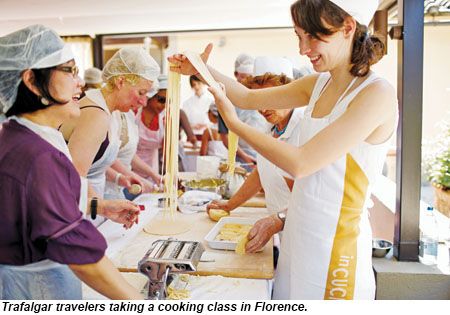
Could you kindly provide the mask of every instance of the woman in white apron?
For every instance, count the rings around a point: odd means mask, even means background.
[[[221,139],[217,129],[218,117],[218,112],[217,108],[214,103],[210,105],[208,113],[208,117],[211,122],[217,127],[214,130],[210,125],[205,129],[202,136],[202,141],[200,151],[200,155],[216,156],[222,159],[227,159],[228,154],[228,150],[223,143]]]
[[[267,243],[274,234],[276,222],[273,217],[279,212],[285,211],[288,207],[291,191],[294,181],[281,175],[277,167],[261,155],[257,155],[257,167],[252,172],[236,194],[229,201],[221,200],[215,200],[206,207],[209,214],[209,209],[221,209],[230,211],[238,207],[243,203],[248,200],[263,188],[265,193],[266,206],[271,216],[261,219],[255,224],[255,228],[249,236],[248,252],[252,252]],[[256,89],[267,88],[287,84],[292,81],[293,71],[291,62],[285,58],[263,56],[255,58],[254,65],[253,74],[247,77],[240,82],[250,89]],[[266,133],[279,140],[295,145],[298,143],[299,123],[303,115],[303,108],[298,109],[274,110],[258,111],[266,120],[270,124]],[[279,242],[278,236],[274,242],[278,248]]]
[[[73,162],[80,175],[88,178],[90,185],[89,196],[103,198],[106,179],[106,170],[116,159],[120,146],[120,128],[117,124],[117,120],[111,119],[111,113],[115,111],[127,112],[131,109],[136,110],[145,105],[147,99],[146,95],[159,75],[159,67],[155,60],[143,49],[138,47],[127,47],[121,49],[109,59],[103,70],[103,77],[105,84],[102,88],[87,91],[85,97],[80,100],[81,116],[75,120],[64,122],[61,129],[65,138],[68,142],[69,149],[73,158]],[[107,201],[101,200],[100,205],[108,204],[115,205],[120,201]],[[109,174],[112,178],[116,178],[118,171],[113,174]],[[96,225],[100,224],[102,220],[97,218]],[[134,183],[140,184],[139,180],[135,178]],[[132,205],[138,209],[137,205],[129,203],[125,205]],[[127,185],[119,181],[120,186]]]
[[[54,31],[42,25],[34,25],[0,38],[0,79],[3,83],[0,88],[0,103],[3,111],[9,119],[0,133],[0,145],[3,149],[0,153],[0,197],[3,203],[2,223],[0,231],[0,295],[2,300],[47,299],[55,300],[68,299],[81,299],[81,279],[104,295],[115,299],[141,298],[138,292],[125,281],[118,271],[105,256],[106,242],[94,226],[85,219],[87,204],[87,181],[79,176],[71,161],[69,150],[61,134],[56,128],[65,120],[79,115],[78,98],[84,83],[80,77],[71,51]]]
[[[278,269],[275,280],[274,297],[278,299],[373,299],[375,291],[374,278],[371,263],[371,234],[366,207],[376,175],[380,174],[389,141],[396,129],[398,114],[395,89],[385,80],[377,77],[370,71],[370,66],[383,57],[383,43],[374,36],[369,36],[367,27],[378,5],[378,1],[322,0],[298,0],[291,7],[291,14],[299,41],[300,53],[309,57],[315,71],[323,73],[303,77],[287,85],[270,89],[249,90],[209,67],[215,79],[224,83],[229,100],[218,89],[211,89],[216,98],[216,104],[230,129],[246,140],[262,155],[296,179],[286,218]],[[247,109],[270,109],[308,106],[304,120],[300,121],[299,146],[294,146],[260,133],[239,121],[230,100],[239,107]],[[189,75],[196,70],[182,56],[176,55],[168,60],[177,65],[173,69]],[[205,61],[211,50],[210,44],[202,55]],[[280,217],[280,228],[283,224]]]

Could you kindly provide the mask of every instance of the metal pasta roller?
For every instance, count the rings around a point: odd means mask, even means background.
[[[199,242],[193,241],[182,241],[167,239],[169,240],[158,240],[152,243],[152,246],[138,263],[138,268],[139,272],[145,275],[149,278],[148,289],[148,299],[164,299],[167,294],[166,290],[170,272],[193,272],[197,270],[197,266],[205,249],[203,245]]]

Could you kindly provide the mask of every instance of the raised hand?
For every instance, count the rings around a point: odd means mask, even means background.
[[[198,72],[192,65],[185,55],[181,54],[175,54],[169,57],[168,56],[168,60],[172,65],[170,66],[170,70],[181,74],[188,75],[193,75],[198,73]],[[201,55],[200,55],[204,63],[206,64],[213,47],[212,43],[209,43],[205,48],[205,49]]]

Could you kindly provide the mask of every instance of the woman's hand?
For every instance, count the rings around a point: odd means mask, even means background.
[[[220,83],[221,91],[214,87],[209,87],[208,89],[213,95],[215,99],[215,103],[226,125],[229,129],[234,130],[234,122],[240,122],[238,117],[234,106],[231,102],[227,97],[225,93],[225,89],[224,85]]]
[[[129,191],[133,184],[137,184],[142,187],[143,187],[142,177],[141,179],[140,177],[135,175],[127,176],[122,174],[119,178],[118,183],[118,185],[127,188]]]
[[[253,227],[249,232],[247,236],[248,240],[246,247],[246,253],[253,253],[257,251],[263,247],[271,238],[275,234],[282,230],[282,223],[278,218],[275,218],[276,214],[271,216],[261,219],[256,222]]]
[[[170,70],[181,74],[188,75],[194,75],[198,73],[197,69],[195,69],[191,63],[184,54],[176,54],[169,57],[168,56],[168,60],[172,65],[170,66]],[[210,42],[206,47],[202,54],[200,56],[204,63],[206,64],[207,62],[213,46]]]
[[[197,138],[194,136],[190,136],[192,137],[187,137],[187,141],[191,143],[192,144],[194,149],[198,148],[197,147]]]
[[[140,208],[137,204],[125,199],[113,200],[106,200],[102,199],[104,200],[99,201],[98,214],[115,222],[123,224],[126,229],[131,228],[134,223],[138,224],[138,216],[140,212]]]
[[[142,189],[142,193],[150,193],[156,190],[157,189],[157,185],[153,184],[153,183],[146,179],[141,179],[141,180],[143,184]]]
[[[208,216],[209,214],[210,209],[220,209],[229,212],[235,209],[233,206],[232,208],[228,200],[213,200],[212,202],[207,205],[206,209]]]

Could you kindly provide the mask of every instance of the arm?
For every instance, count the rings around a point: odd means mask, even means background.
[[[108,298],[116,300],[137,299],[143,299],[139,292],[126,281],[117,269],[105,255],[101,260],[94,264],[80,265],[68,265],[77,277],[92,288]]]
[[[180,123],[182,128],[185,132],[187,137],[187,140],[193,144],[194,148],[197,146],[197,140],[193,132],[187,116],[184,110],[182,109],[180,109]]]
[[[143,184],[140,177],[132,171],[119,160],[115,160],[113,164],[106,170],[106,179],[111,182],[115,182],[118,175],[118,185],[130,189],[131,185],[136,184],[143,186]]]
[[[96,108],[86,108],[81,110],[81,114],[77,121],[75,126],[72,131],[68,140],[68,145],[73,161],[73,163],[78,172],[81,176],[86,177],[89,170],[102,142],[105,140],[109,127],[110,121],[108,115],[100,109]]]
[[[153,170],[151,166],[146,163],[136,154],[135,155],[132,160],[131,165],[133,170],[147,175],[156,183],[158,184],[162,181],[162,177],[156,172]]]
[[[330,164],[349,152],[357,145],[363,141],[367,141],[371,143],[381,143],[387,140],[394,131],[396,126],[397,108],[397,103],[394,89],[384,80],[378,80],[361,91],[354,99],[344,114],[338,119],[318,133],[309,141],[300,148],[275,139],[269,135],[264,134],[250,127],[239,120],[232,104],[220,90],[210,89],[216,98],[216,103],[228,127],[250,144],[253,148],[273,163],[297,178],[309,175]]]
[[[249,232],[247,236],[248,240],[249,240],[246,246],[246,253],[253,253],[257,251],[265,245],[270,239],[273,235],[279,232],[283,229],[283,223],[280,219],[276,213],[271,216],[258,220],[253,227]],[[287,208],[281,212],[287,213]]]
[[[242,185],[236,193],[231,199],[227,201],[219,200],[215,200],[206,206],[208,215],[210,209],[221,209],[227,211],[231,211],[238,207],[246,201],[248,200],[261,190],[262,186],[260,180],[259,173],[256,167],[250,174]]]
[[[210,138],[209,132],[208,129],[205,129],[203,133],[202,138],[201,146],[199,154],[202,156],[207,155],[207,151],[208,145]]]
[[[281,109],[297,107],[307,105],[318,74],[303,77],[289,84],[277,87],[263,89],[253,90],[248,89],[233,79],[224,75],[210,66],[207,66],[215,80],[225,85],[228,98],[238,107],[244,109]],[[184,55],[180,54],[176,54],[167,59],[174,65],[170,67],[170,70],[186,75],[197,74],[198,72]],[[209,43],[201,55],[202,60],[206,63],[212,50],[212,44]]]

